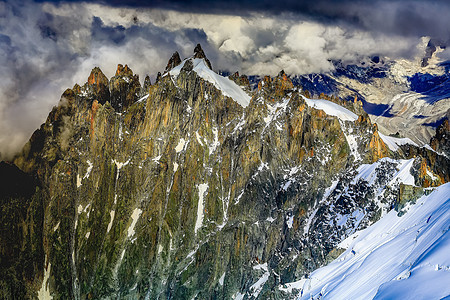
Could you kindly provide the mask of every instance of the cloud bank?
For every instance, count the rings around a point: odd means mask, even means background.
[[[147,73],[154,79],[157,72],[163,70],[173,51],[179,51],[182,57],[190,56],[196,43],[201,43],[215,70],[239,71],[246,74],[275,75],[282,69],[291,74],[301,74],[332,71],[333,67],[331,60],[341,60],[345,62],[355,62],[367,56],[379,55],[394,58],[410,58],[417,54],[417,46],[422,36],[429,35],[446,42],[450,34],[449,5],[443,1],[358,1],[356,5],[353,1],[334,1],[316,0],[313,5],[308,1],[283,1],[282,5],[273,1],[187,1],[116,1],[107,4],[72,1],[56,2],[9,1],[0,3],[0,119],[0,158],[9,158],[22,147],[31,134],[45,119],[52,106],[56,105],[62,92],[76,83],[83,84],[94,66],[99,66],[108,77],[113,76],[118,63],[127,64],[143,78]]]

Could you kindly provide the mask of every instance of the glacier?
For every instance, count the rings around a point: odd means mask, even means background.
[[[318,269],[309,276],[299,281],[286,284],[279,288],[286,291],[300,290],[296,295],[296,299],[440,299],[450,295],[450,233],[450,182],[438,187],[428,195],[423,196],[408,207],[407,213],[400,217],[394,209],[374,224],[363,230],[356,232],[343,241],[339,246],[346,249],[338,258],[326,266]]]

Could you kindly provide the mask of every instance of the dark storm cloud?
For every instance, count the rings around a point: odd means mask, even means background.
[[[149,0],[145,1],[135,0],[122,0],[104,1],[98,0],[97,3],[119,7],[133,7],[140,8],[145,7],[171,9],[184,12],[241,15],[247,15],[252,12],[259,12],[271,14],[278,14],[287,13],[313,19],[323,23],[343,23],[367,30],[402,35],[431,36],[445,40],[449,39],[450,18],[448,18],[450,11],[450,0],[430,0],[426,1],[410,0],[358,0],[286,0],[282,1],[264,0],[259,1],[249,0],[234,0],[230,1],[224,0],[190,0],[186,1],[178,0],[173,1]],[[80,2],[75,0],[63,2]],[[58,3],[62,1],[49,1]]]

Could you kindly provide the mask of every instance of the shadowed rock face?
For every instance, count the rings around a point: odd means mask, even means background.
[[[65,92],[60,103],[15,159],[15,164],[38,179],[40,188],[26,195],[28,207],[35,205],[42,214],[34,217],[29,209],[12,210],[14,215],[28,212],[22,218],[39,238],[16,238],[36,250],[30,260],[36,280],[24,283],[23,296],[32,298],[42,286],[43,270],[49,271],[48,290],[57,298],[91,299],[110,298],[154,299],[159,298],[182,299],[229,299],[238,293],[264,298],[289,298],[276,287],[286,282],[297,280],[340,253],[336,245],[352,232],[368,225],[380,216],[382,209],[393,207],[398,199],[399,183],[386,187],[397,171],[398,162],[385,161],[378,166],[373,184],[356,178],[358,165],[371,163],[382,157],[407,158],[415,156],[428,157],[427,166],[438,160],[448,164],[448,159],[418,152],[416,148],[406,147],[395,153],[389,150],[377,134],[377,127],[361,112],[357,121],[344,121],[308,106],[302,96],[282,71],[276,78],[267,77],[252,94],[252,100],[246,109],[185,67],[177,77],[161,76],[154,85],[147,84],[148,98],[136,103],[138,87],[131,69],[119,65],[117,73],[109,82],[110,100],[98,96],[92,86],[97,86],[99,74],[93,82]],[[330,99],[358,113],[360,103]],[[28,256],[27,251],[19,250],[15,262]],[[419,180],[421,164],[418,158],[415,177]],[[12,269],[11,273],[21,279],[20,270]],[[234,78],[244,84],[246,79],[237,74]],[[262,277],[268,279],[261,286],[255,285]],[[43,265],[45,256],[52,268]],[[356,146],[348,141],[350,135],[356,142]],[[438,170],[430,168],[433,174],[439,175]],[[201,47],[194,52],[201,57]],[[8,280],[2,285],[11,288]]]
[[[121,64],[119,64],[115,76],[111,78],[109,86],[111,93],[110,101],[111,105],[116,111],[120,112],[125,110],[136,101],[137,101],[140,95],[141,86],[139,81],[139,77],[136,73],[134,76],[132,71],[126,64],[124,68]]]
[[[42,235],[43,215],[43,205],[42,200],[35,196],[37,184],[34,178],[20,170],[16,166],[9,163],[0,162],[0,267],[0,298],[5,299],[26,299],[34,291],[29,287],[33,284],[40,284],[44,256]]]
[[[165,70],[165,72],[167,72],[169,71],[180,64],[181,62],[181,60],[178,52],[175,52],[169,60]],[[204,56],[204,53],[203,54]]]
[[[212,66],[210,62],[207,58],[200,44],[197,44],[197,45],[194,50],[194,54],[193,57],[195,58],[204,59],[207,65],[211,70],[212,68]]]

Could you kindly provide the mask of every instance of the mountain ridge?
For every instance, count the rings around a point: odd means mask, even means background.
[[[63,93],[61,100],[14,161],[23,171],[36,177],[41,186],[30,198],[30,206],[39,206],[43,214],[33,219],[28,209],[20,210],[36,232],[25,232],[30,250],[20,255],[37,255],[35,280],[22,283],[12,275],[1,281],[3,285],[17,284],[24,297],[34,297],[40,288],[56,298],[112,298],[116,297],[189,299],[194,297],[226,299],[242,297],[251,298],[288,297],[275,287],[306,275],[339,254],[338,243],[353,231],[367,226],[395,206],[400,212],[404,205],[425,193],[424,187],[439,185],[450,180],[448,172],[449,159],[433,150],[402,143],[395,152],[385,143],[357,98],[351,102],[323,95],[323,99],[310,99],[307,91],[295,87],[284,71],[274,78],[266,76],[260,83],[246,107],[227,96],[215,85],[197,74],[192,63],[192,69],[183,65],[177,75],[163,74],[152,86],[146,79],[148,92],[142,90],[138,79],[128,67],[119,65],[116,75],[109,81],[99,69],[94,69],[83,87],[77,85]],[[326,113],[335,104],[356,114],[347,120]],[[360,165],[373,165],[372,182],[358,176]],[[414,184],[399,177],[397,168],[403,168],[413,178]],[[235,74],[231,79],[245,84],[247,78]],[[433,145],[439,145],[448,141],[442,133]],[[337,218],[343,220],[338,224],[326,222]],[[318,102],[324,110],[313,108]]]

